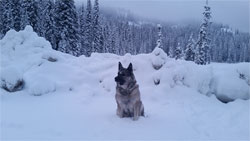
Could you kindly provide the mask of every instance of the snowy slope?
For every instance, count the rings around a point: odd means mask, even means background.
[[[134,56],[127,54],[124,56],[119,56],[112,54],[93,54],[88,58],[84,56],[75,57],[52,50],[50,44],[44,39],[39,37],[33,32],[31,27],[27,26],[25,30],[20,32],[10,31],[7,34],[0,42],[1,52],[1,82],[1,86],[6,86],[12,90],[18,80],[22,80],[25,85],[15,92],[9,92],[0,88],[1,102],[1,118],[0,122],[1,134],[1,140],[13,139],[34,140],[42,139],[49,140],[87,140],[92,139],[96,140],[103,139],[107,140],[118,139],[139,140],[137,139],[164,140],[176,140],[180,139],[201,140],[209,140],[213,139],[224,140],[249,140],[249,90],[250,86],[249,71],[249,63],[229,64],[220,64],[216,63],[204,66],[199,66],[193,63],[180,60],[174,60],[168,57],[161,49],[157,48],[150,54],[142,54]],[[135,76],[140,87],[142,101],[145,107],[146,117],[142,117],[137,121],[133,121],[128,118],[121,119],[116,116],[115,89],[114,77],[117,75],[118,63],[120,60],[125,67],[131,62],[133,62]],[[233,101],[226,104],[218,100],[218,98],[223,101]]]

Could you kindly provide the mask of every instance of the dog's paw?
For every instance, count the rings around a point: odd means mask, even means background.
[[[140,117],[136,116],[132,118],[134,120],[132,121],[137,121],[139,118]]]

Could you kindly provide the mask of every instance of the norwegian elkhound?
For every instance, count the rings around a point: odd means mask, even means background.
[[[133,67],[131,63],[129,64],[128,68],[123,68],[122,64],[119,62],[118,72],[118,76],[115,77],[115,80],[117,84],[116,89],[116,94],[115,96],[117,104],[117,114],[120,118],[127,117],[133,117],[133,120],[138,120],[139,116],[144,116],[144,108],[140,98],[139,84],[136,84],[136,80],[134,75],[133,72]]]

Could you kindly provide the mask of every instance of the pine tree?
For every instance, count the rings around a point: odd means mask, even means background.
[[[92,52],[101,52],[102,50],[101,41],[100,36],[101,38],[101,28],[99,20],[99,5],[98,0],[95,0],[93,11],[93,24],[92,22],[93,26],[93,41]]]
[[[162,49],[163,49],[162,40],[162,27],[159,23],[157,26],[158,30],[158,34],[157,47],[161,48]]]
[[[63,29],[60,34],[60,39],[58,43],[59,48],[57,49],[60,51],[65,53],[69,53],[70,51],[69,50],[70,44],[66,34],[67,34],[67,32],[66,28],[63,28]]]
[[[108,24],[105,24],[104,28],[102,32],[103,32],[103,36],[104,40],[103,39],[104,43],[103,52],[106,53],[110,51],[108,50],[110,45],[109,43],[110,43],[109,39],[110,41],[110,28]]]
[[[42,0],[44,1],[44,5],[43,14],[44,15],[42,21],[43,19],[43,27],[42,25],[44,37],[49,41],[50,41],[51,44],[53,49],[57,48],[56,47],[55,32],[55,20],[54,18],[55,14],[54,16],[55,8],[54,10],[55,6],[53,0]]]
[[[3,24],[4,14],[3,16],[4,10],[4,6],[3,1],[0,1],[0,20],[1,18],[0,23],[0,38],[1,40],[4,35],[3,31],[4,29],[3,28]]]
[[[118,38],[119,40],[118,35],[117,29],[118,28],[114,27],[111,29],[111,33],[110,38],[111,36],[110,42],[110,46],[108,50],[110,50],[107,52],[111,53],[118,54],[118,50],[117,49],[119,41]]]
[[[21,15],[21,19],[20,28],[22,31],[24,29],[26,25],[29,25],[28,15],[27,10],[27,5],[26,1],[22,0],[21,1],[21,13],[20,11]]]
[[[27,11],[22,8],[21,17],[22,21],[21,19],[21,30],[23,30],[27,24],[28,26],[29,24],[29,23]]]
[[[87,51],[85,47],[85,39],[86,41],[85,33],[85,29],[86,25],[84,24],[86,24],[85,17],[86,16],[85,13],[84,6],[82,3],[82,7],[81,5],[78,16],[79,17],[78,21],[79,19],[78,23],[79,21],[79,30],[80,34],[79,32],[80,37],[80,41],[81,45],[80,54],[83,55],[83,54],[86,55]]]
[[[180,43],[178,43],[178,44],[175,51],[175,57],[176,61],[177,59],[181,59],[183,57],[182,50]]]
[[[13,1],[7,0],[2,0],[1,3],[3,8],[2,19],[1,18],[2,22],[2,27],[1,31],[2,30],[1,32],[4,36],[8,30],[9,31],[12,27],[13,28],[12,20],[11,7],[12,4],[10,3]]]
[[[10,4],[11,8],[10,11],[12,15],[11,16],[12,18],[11,21],[12,19],[11,24],[13,29],[17,31],[19,31],[21,28],[21,7],[20,7],[21,5],[20,0],[10,0],[11,4],[11,6]]]
[[[27,25],[31,25],[36,33],[37,32],[39,31],[38,26],[38,10],[37,12],[38,8],[37,1],[33,0],[23,0],[21,2],[22,9],[21,11],[22,13],[21,17],[22,15],[21,29],[25,29],[23,28]]]
[[[174,45],[171,45],[169,48],[169,57],[174,58],[175,57],[175,53],[176,47],[175,49]]]
[[[195,44],[193,39],[193,35],[191,34],[189,39],[188,42],[187,47],[186,45],[185,56],[185,60],[190,61],[194,61],[195,52],[194,49],[194,44]]]
[[[39,36],[45,37],[44,33],[45,31],[44,32],[45,28],[44,30],[45,15],[45,7],[47,4],[48,0],[37,0],[37,8],[38,6],[37,15],[38,13],[37,22],[37,32]]]
[[[169,53],[169,55],[171,58],[175,58],[176,56],[176,50],[178,49],[176,49],[178,45],[179,41],[178,43],[178,38],[177,37],[173,39],[172,40],[171,42],[173,43],[170,45]]]
[[[234,49],[233,39],[232,35],[228,38],[230,38],[228,42],[226,43],[228,43],[227,48],[227,61],[226,62],[230,63],[234,63],[235,62],[233,54],[235,51],[233,51]]]
[[[103,28],[104,30],[103,26],[101,29],[100,42],[100,47],[101,45],[100,52],[103,53],[104,53],[104,35]]]
[[[204,6],[205,10],[205,12],[203,12],[204,18],[204,20],[202,24],[201,25],[199,34],[199,38],[197,42],[196,49],[195,59],[195,63],[201,65],[207,65],[205,64],[210,63],[210,48],[209,43],[210,39],[208,39],[207,34],[208,28],[210,24],[210,21],[209,21],[211,17],[210,7],[208,5],[208,1],[206,1],[206,6]]]
[[[63,52],[68,53],[75,56],[79,56],[80,54],[80,46],[78,40],[79,40],[78,29],[77,14],[75,6],[73,0],[57,0],[55,4],[55,13],[56,33],[56,49]]]
[[[85,22],[86,20],[85,26],[86,24],[85,29],[85,35],[86,39],[84,45],[85,43],[84,47],[86,48],[86,56],[90,56],[92,51],[92,43],[93,39],[92,36],[93,38],[92,25],[92,10],[91,1],[89,0],[87,2],[86,14],[86,18]]]

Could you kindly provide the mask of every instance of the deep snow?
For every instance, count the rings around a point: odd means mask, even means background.
[[[199,66],[191,62],[180,60],[174,60],[168,57],[161,49],[157,48],[150,54],[131,55],[119,56],[112,54],[93,54],[88,58],[84,56],[75,57],[52,50],[50,44],[42,38],[37,36],[32,30],[31,26],[27,26],[24,31],[16,32],[12,30],[8,32],[4,38],[0,41],[1,57],[0,64],[1,62],[1,86],[7,82],[9,86],[14,85],[17,80],[23,80],[25,84],[23,90],[10,93],[0,88],[1,102],[1,118],[0,122],[1,136],[1,140],[13,139],[16,140],[37,140],[42,139],[51,140],[69,140],[80,139],[78,140],[101,139],[110,140],[114,139],[143,140],[147,139],[152,140],[176,140],[180,139],[199,140],[209,140],[213,139],[222,140],[249,140],[249,88],[250,83],[249,74],[249,67],[250,63],[228,64],[213,63],[205,66]],[[115,89],[115,85],[114,78],[117,73],[119,60],[126,66],[131,62],[133,62],[135,76],[140,87],[142,101],[145,107],[145,111],[146,117],[142,117],[137,121],[133,121],[128,118],[121,119],[116,116]],[[234,101],[226,104],[221,102],[217,98],[223,101]]]

